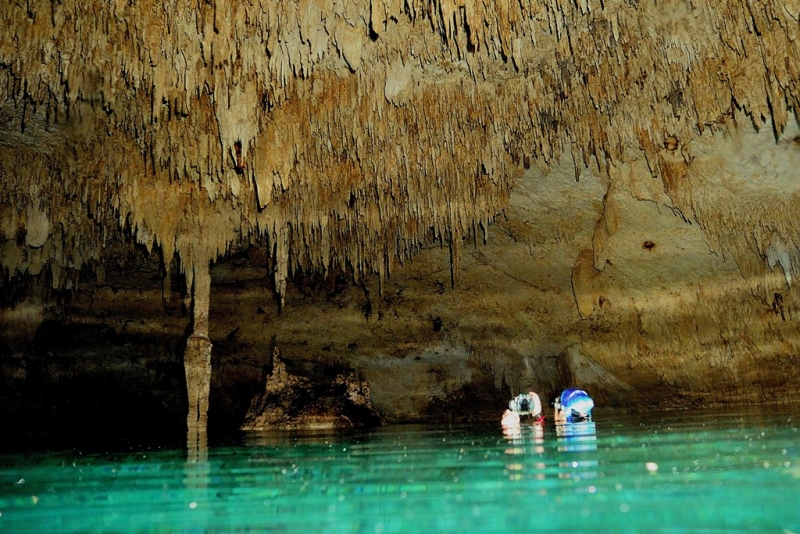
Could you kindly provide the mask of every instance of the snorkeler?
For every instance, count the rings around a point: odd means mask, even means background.
[[[594,407],[594,403],[590,396],[583,390],[575,388],[568,388],[563,391],[560,396],[555,399],[554,406],[554,418],[556,423],[568,423],[584,421],[590,421],[592,417],[592,411]]]
[[[515,412],[509,409],[506,409],[501,419],[501,424],[504,428],[511,427],[518,427],[520,424],[520,416],[518,412]]]
[[[500,423],[504,426],[519,425],[522,416],[531,416],[534,422],[541,422],[544,418],[542,411],[542,405],[539,396],[535,392],[531,392],[519,394],[509,401],[509,407],[504,413]]]

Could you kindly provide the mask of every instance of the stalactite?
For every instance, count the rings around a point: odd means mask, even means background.
[[[282,309],[285,304],[285,297],[286,285],[289,273],[288,271],[289,259],[289,231],[285,226],[281,226],[277,231],[275,238],[275,245],[276,249],[275,254],[275,270],[274,274],[276,291],[280,298],[280,305]]]
[[[35,272],[52,262],[55,282],[68,280],[60,272],[101,260],[108,240],[129,232],[140,243],[178,256],[190,274],[200,260],[214,259],[254,236],[275,235],[276,287],[282,296],[290,267],[324,271],[332,266],[352,265],[357,276],[386,276],[387,263],[406,260],[428,240],[430,227],[453,247],[453,273],[458,271],[460,239],[470,227],[485,228],[504,207],[526,160],[546,168],[566,153],[574,157],[576,178],[593,161],[605,169],[634,151],[644,154],[655,177],[680,182],[679,162],[664,160],[663,140],[674,137],[689,152],[694,139],[740,116],[783,132],[800,102],[797,5],[789,0],[683,2],[600,0],[553,2],[385,0],[208,3],[179,0],[153,10],[136,3],[65,0],[57,2],[29,1],[30,11],[52,15],[30,17],[26,8],[13,2],[0,5],[0,113],[4,141],[0,146],[0,204],[16,207],[6,226],[21,225],[24,243],[5,246],[0,262],[8,272]],[[784,242],[800,241],[793,226],[786,227]]]

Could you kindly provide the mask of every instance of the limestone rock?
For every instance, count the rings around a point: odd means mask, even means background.
[[[33,208],[28,211],[26,228],[25,241],[26,246],[34,248],[38,248],[43,246],[49,235],[51,230],[51,225],[46,213],[39,209]]]
[[[411,100],[413,89],[413,69],[410,64],[404,65],[398,57],[391,65],[387,66],[386,79],[384,90],[384,94],[387,100],[396,105],[402,105],[407,103]]]
[[[26,300],[49,303],[40,317],[66,325],[97,324],[120,335],[132,330],[161,339],[185,338],[185,309],[192,307],[194,274],[258,250],[263,277],[219,283],[195,299],[202,303],[201,331],[215,347],[211,360],[221,378],[239,385],[252,379],[252,355],[274,334],[296,359],[339,359],[370,378],[374,402],[385,416],[408,420],[427,414],[433,399],[453,399],[473,382],[471,361],[479,362],[482,399],[494,403],[492,388],[558,387],[557,357],[570,345],[653,405],[788,401],[798,396],[797,288],[800,263],[800,126],[800,56],[797,0],[764,0],[539,2],[412,0],[169,2],[151,10],[139,2],[29,0],[0,3],[0,306],[10,311]],[[24,344],[14,336],[10,351],[0,354],[11,376],[23,376]],[[319,278],[335,288],[313,300]],[[401,389],[387,369],[408,370]],[[161,265],[148,272],[141,254]]]
[[[634,411],[639,409],[634,388],[618,379],[617,377],[585,355],[581,354],[579,345],[571,345],[560,354],[556,363],[562,387],[578,387],[589,392],[599,405],[618,407],[624,407]]]
[[[241,430],[316,429],[343,428],[381,425],[384,419],[371,406],[369,385],[352,371],[340,370],[334,373],[325,371],[312,377],[296,375],[288,371],[276,344],[272,358],[272,372],[267,376],[265,392],[254,397]]]

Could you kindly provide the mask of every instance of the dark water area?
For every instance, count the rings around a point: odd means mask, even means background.
[[[31,443],[30,449],[18,445],[0,453],[0,532],[333,532],[337,533],[432,532],[800,532],[800,406],[762,406],[756,408],[638,414],[611,413],[598,409],[592,423],[525,425],[505,433],[498,423],[474,425],[398,425],[366,430],[252,433],[208,439],[167,436],[160,440],[111,439],[103,443]]]

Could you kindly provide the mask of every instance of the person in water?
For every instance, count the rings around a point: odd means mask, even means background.
[[[522,416],[530,416],[534,422],[543,421],[542,406],[539,395],[531,391],[527,393],[522,393],[513,398],[509,402],[509,407],[504,413],[500,423],[504,426],[510,426],[519,425]]]
[[[560,396],[555,399],[554,406],[554,419],[556,423],[568,423],[584,421],[591,421],[594,402],[590,396],[583,390],[575,388],[568,388],[563,391]]]

